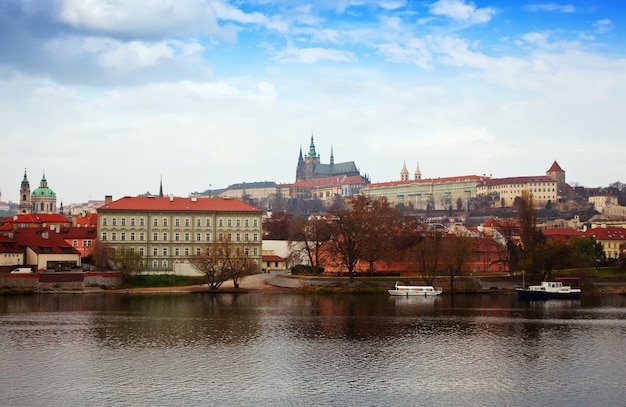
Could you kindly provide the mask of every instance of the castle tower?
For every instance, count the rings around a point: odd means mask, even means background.
[[[26,168],[23,177],[21,184],[20,191],[20,200],[18,208],[18,214],[27,214],[31,212],[31,198],[30,187],[29,182],[27,177]]]
[[[403,165],[400,175],[400,180],[403,181],[408,181],[409,174],[406,166],[406,162],[404,162]]]
[[[44,173],[40,182],[40,186],[31,193],[32,213],[44,213],[51,214],[56,213],[56,193],[49,188],[46,178]]]
[[[566,183],[565,172],[559,165],[556,160],[555,160],[551,167],[550,167],[546,173],[546,176],[557,182],[557,198],[565,194],[565,187]]]

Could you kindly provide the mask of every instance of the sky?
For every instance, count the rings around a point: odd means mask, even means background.
[[[626,7],[620,1],[521,1],[279,0],[1,0],[0,5],[0,127],[2,154],[0,177],[1,200],[18,202],[20,185],[25,169],[33,191],[44,173],[60,204],[157,192],[162,179],[164,193],[179,196],[244,182],[294,183],[299,148],[307,152],[312,134],[323,164],[329,162],[332,147],[335,163],[351,161],[374,182],[398,181],[404,162],[412,175],[418,164],[423,178],[486,174],[495,177],[544,175],[555,159],[566,172],[567,183],[589,187],[607,186],[615,181],[626,182]]]

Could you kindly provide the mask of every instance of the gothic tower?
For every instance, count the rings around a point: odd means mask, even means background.
[[[31,212],[31,195],[29,182],[27,177],[26,168],[25,170],[23,180],[22,179],[20,190],[20,200],[18,208],[18,214],[27,214]]]
[[[300,151],[297,165],[296,176],[296,182],[300,181],[305,180],[304,169],[304,162],[302,150],[302,147],[300,147]]]
[[[310,180],[314,178],[314,174],[315,168],[320,162],[320,156],[316,152],[313,135],[311,135],[311,139],[309,152],[307,154],[304,159],[304,180]]]
[[[421,180],[421,176],[422,176],[419,165],[419,163],[418,162],[414,175],[414,179],[417,180]]]

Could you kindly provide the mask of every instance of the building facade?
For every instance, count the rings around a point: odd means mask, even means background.
[[[502,178],[487,178],[477,186],[477,196],[487,200],[493,207],[511,207],[515,205],[516,200],[520,198],[523,192],[527,192],[532,195],[535,206],[545,206],[548,202],[556,203],[566,194],[567,186],[565,179],[565,173],[555,160],[551,167],[546,172],[546,176],[526,176]]]
[[[262,252],[262,211],[239,200],[219,198],[177,197],[125,197],[115,201],[107,197],[103,206],[98,209],[98,239],[105,241],[114,249],[127,249],[140,255],[146,271],[167,273],[178,272],[185,274],[194,268],[189,263],[189,257],[198,254],[208,245],[223,240],[227,240],[237,245],[261,268]]]
[[[455,210],[467,210],[471,201],[476,195],[477,185],[486,178],[474,175],[431,179],[421,179],[421,172],[416,169],[416,178],[412,180],[407,179],[406,165],[402,168],[401,177],[407,180],[368,184],[361,189],[362,194],[374,199],[384,197],[393,205],[402,204],[412,207],[417,210],[447,210],[451,208]]]

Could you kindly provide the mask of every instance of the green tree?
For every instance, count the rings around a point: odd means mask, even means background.
[[[122,274],[123,280],[128,280],[131,276],[144,269],[144,264],[142,256],[133,249],[124,247],[118,247],[113,253],[113,255],[110,260],[112,261],[114,269]]]
[[[570,247],[572,254],[574,267],[594,267],[598,261],[599,262],[605,259],[605,254],[601,243],[597,242],[593,236],[574,236],[569,240],[568,245]]]

